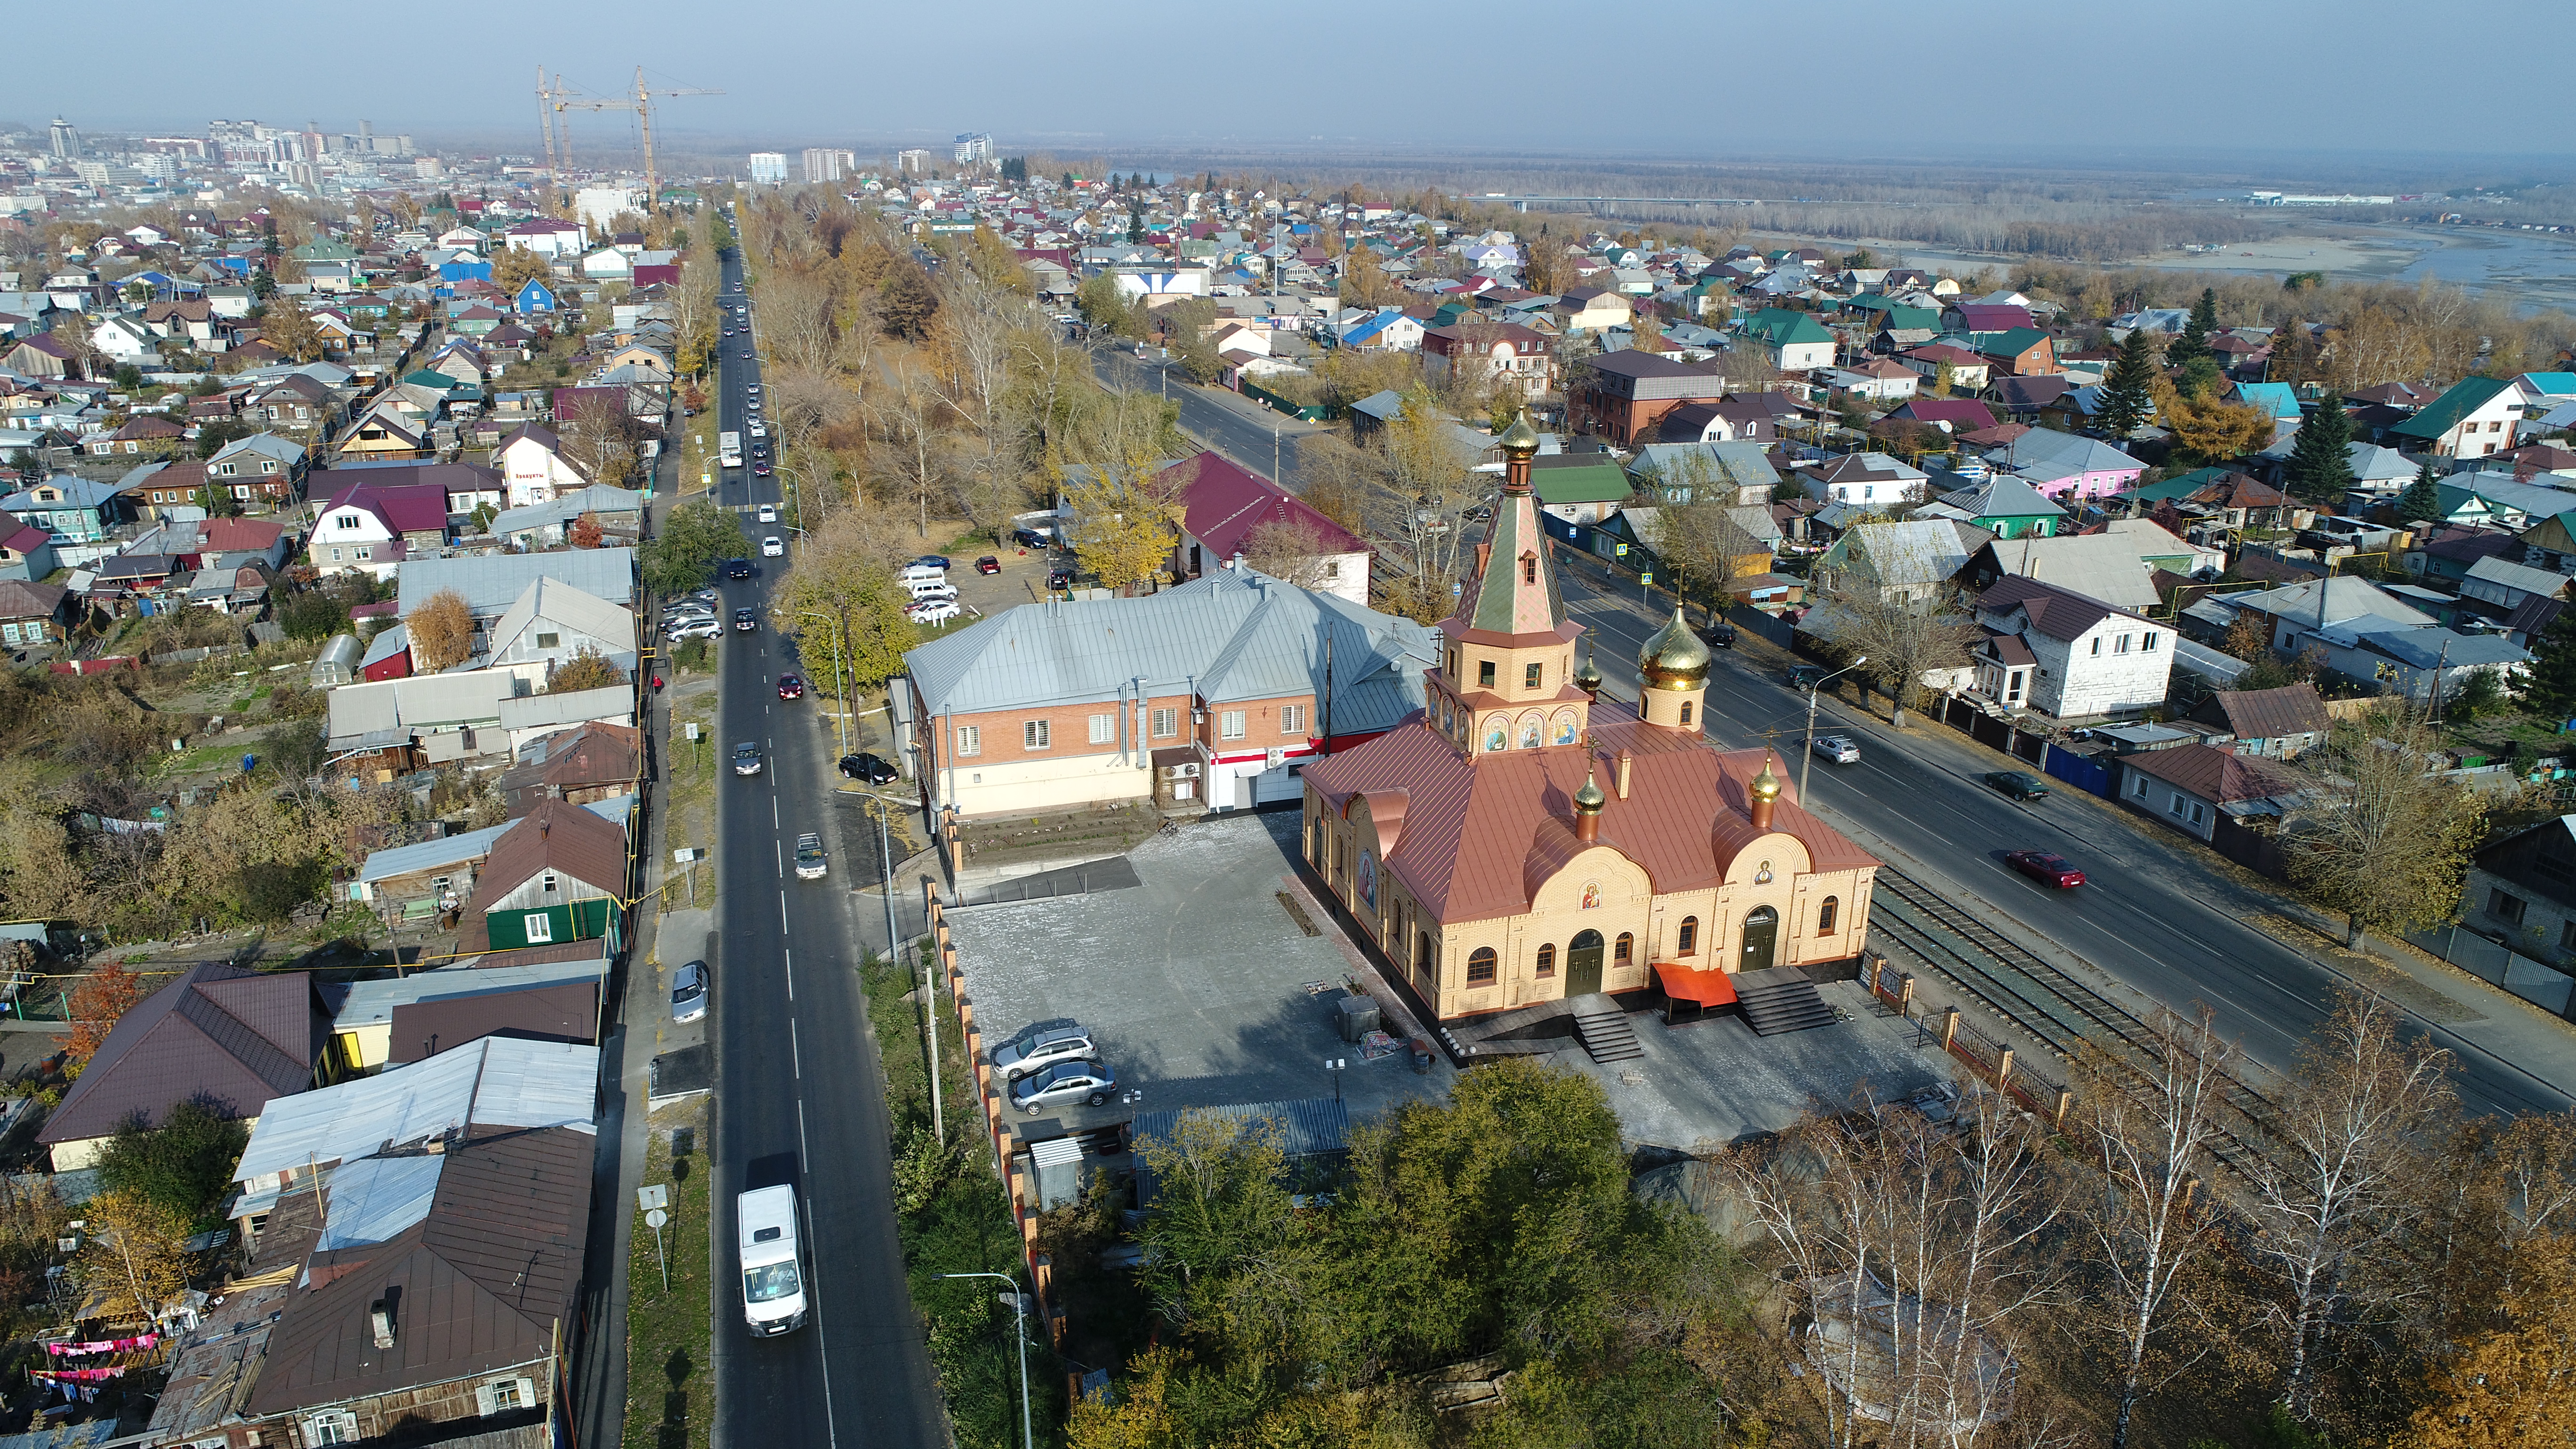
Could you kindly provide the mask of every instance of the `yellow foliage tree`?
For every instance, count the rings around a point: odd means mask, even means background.
[[[2576,1234],[2535,1237],[2522,1247],[2512,1285],[2497,1298],[2503,1326],[2466,1342],[2431,1370],[2425,1402],[2396,1440],[2401,1449],[2509,1449],[2576,1442]]]
[[[894,535],[876,528],[867,515],[851,510],[834,516],[801,547],[776,597],[781,629],[797,638],[799,653],[817,691],[831,687],[831,671],[841,673],[848,693],[872,687],[902,670],[901,655],[918,641],[918,631],[904,614],[907,597],[899,586],[888,553]]]
[[[1066,478],[1061,489],[1074,517],[1070,538],[1082,560],[1103,581],[1127,591],[1158,574],[1177,537],[1178,496],[1174,488],[1159,479],[1149,454],[1133,449],[1117,462],[1092,465],[1082,476]]]
[[[470,605],[459,591],[443,588],[429,597],[405,619],[413,661],[421,673],[435,673],[454,666],[470,656],[474,637],[474,623]]]
[[[2163,399],[2164,420],[2180,450],[2194,463],[2210,464],[2228,461],[2271,445],[2273,433],[2271,419],[2259,409],[2227,403],[2213,398],[2192,399],[2175,394]]]
[[[90,1294],[107,1298],[121,1309],[130,1305],[134,1315],[158,1325],[163,1307],[186,1286],[185,1244],[189,1225],[171,1212],[132,1191],[104,1192],[83,1206],[92,1235],[81,1253],[80,1279]]]

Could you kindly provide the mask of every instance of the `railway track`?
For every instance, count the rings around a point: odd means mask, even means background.
[[[1874,939],[1900,948],[1996,1019],[2041,1045],[2070,1068],[2089,1048],[2134,1073],[2142,1073],[2152,1058],[2152,1033],[2147,1024],[2067,972],[2026,949],[1903,872],[1882,864],[1877,873],[1870,925]],[[2226,1099],[2240,1127],[2226,1133],[2240,1152],[2259,1153],[2273,1112],[2270,1100],[2230,1072]]]

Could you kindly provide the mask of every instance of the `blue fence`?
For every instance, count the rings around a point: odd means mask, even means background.
[[[2109,799],[2114,793],[2114,771],[2085,756],[2068,752],[2052,744],[2047,748],[2042,768],[2045,774]]]

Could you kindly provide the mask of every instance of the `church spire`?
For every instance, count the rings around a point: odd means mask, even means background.
[[[1452,639],[1471,632],[1491,636],[1559,635],[1567,622],[1568,612],[1548,558],[1531,479],[1531,459],[1540,444],[1524,413],[1498,441],[1507,458],[1503,490],[1481,558],[1478,577],[1463,594],[1458,612],[1442,626]]]

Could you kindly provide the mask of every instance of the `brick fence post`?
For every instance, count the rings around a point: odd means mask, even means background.
[[[2014,1049],[2005,1046],[2000,1053],[1996,1075],[1996,1083],[1999,1088],[2003,1087],[2010,1077],[2014,1060]]]
[[[1941,1044],[1944,1052],[1952,1051],[1960,1018],[1959,1009],[1954,1006],[1945,1009],[1941,1031]]]

